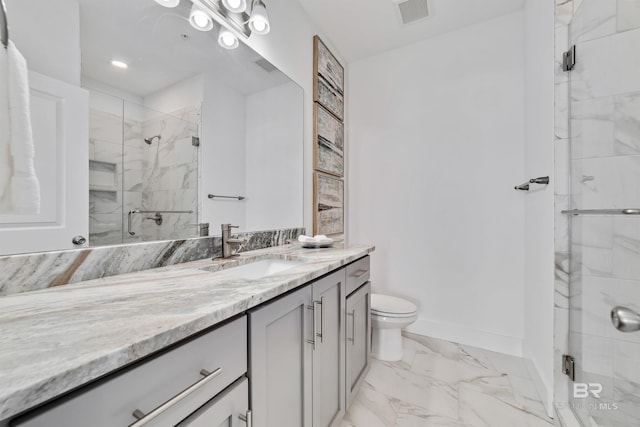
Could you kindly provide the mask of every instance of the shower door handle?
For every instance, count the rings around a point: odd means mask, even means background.
[[[618,330],[622,332],[633,332],[640,331],[640,315],[634,311],[628,308],[620,306],[615,306],[611,311],[611,320],[614,327]]]

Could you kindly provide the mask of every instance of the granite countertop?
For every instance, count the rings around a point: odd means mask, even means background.
[[[0,297],[0,421],[6,419],[155,352],[362,257],[373,251],[375,247],[369,246],[308,250],[293,244],[248,252],[227,260],[208,259],[77,283],[50,289]],[[300,261],[299,265],[285,271],[255,280],[231,278],[224,269],[268,258]]]

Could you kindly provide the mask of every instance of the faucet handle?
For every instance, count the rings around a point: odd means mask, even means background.
[[[235,225],[229,225],[229,228],[239,228],[239,226]]]

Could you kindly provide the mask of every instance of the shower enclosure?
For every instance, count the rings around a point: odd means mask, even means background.
[[[141,103],[136,103],[90,89],[89,169],[90,173],[89,244],[93,246],[193,237],[198,235],[198,184],[200,105],[177,108],[162,112]],[[164,99],[163,106],[172,104]]]
[[[569,405],[584,426],[637,426],[640,419],[640,332],[622,332],[614,327],[611,317],[612,309],[617,306],[629,308],[631,314],[640,312],[640,212],[640,93],[640,0],[583,0],[572,2],[568,47],[576,45],[576,65],[567,75],[569,118],[568,136],[570,151],[569,272],[569,354],[573,358],[575,378],[569,391]]]

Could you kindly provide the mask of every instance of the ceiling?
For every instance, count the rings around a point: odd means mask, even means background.
[[[525,0],[429,0],[431,13],[429,18],[404,25],[401,22],[394,0],[298,0],[306,11],[343,57],[346,62],[351,62],[464,27],[523,9]]]
[[[194,76],[206,73],[244,94],[254,93],[289,81],[286,76],[278,71],[268,72],[256,64],[262,57],[242,42],[236,50],[225,50],[217,44],[217,24],[213,31],[203,32],[193,29],[187,20],[191,3],[183,0],[178,8],[167,9],[150,0],[139,1],[125,0],[79,0],[82,60],[82,78],[93,80],[142,98]],[[130,66],[127,70],[118,69],[110,65],[112,58],[124,61]]]

